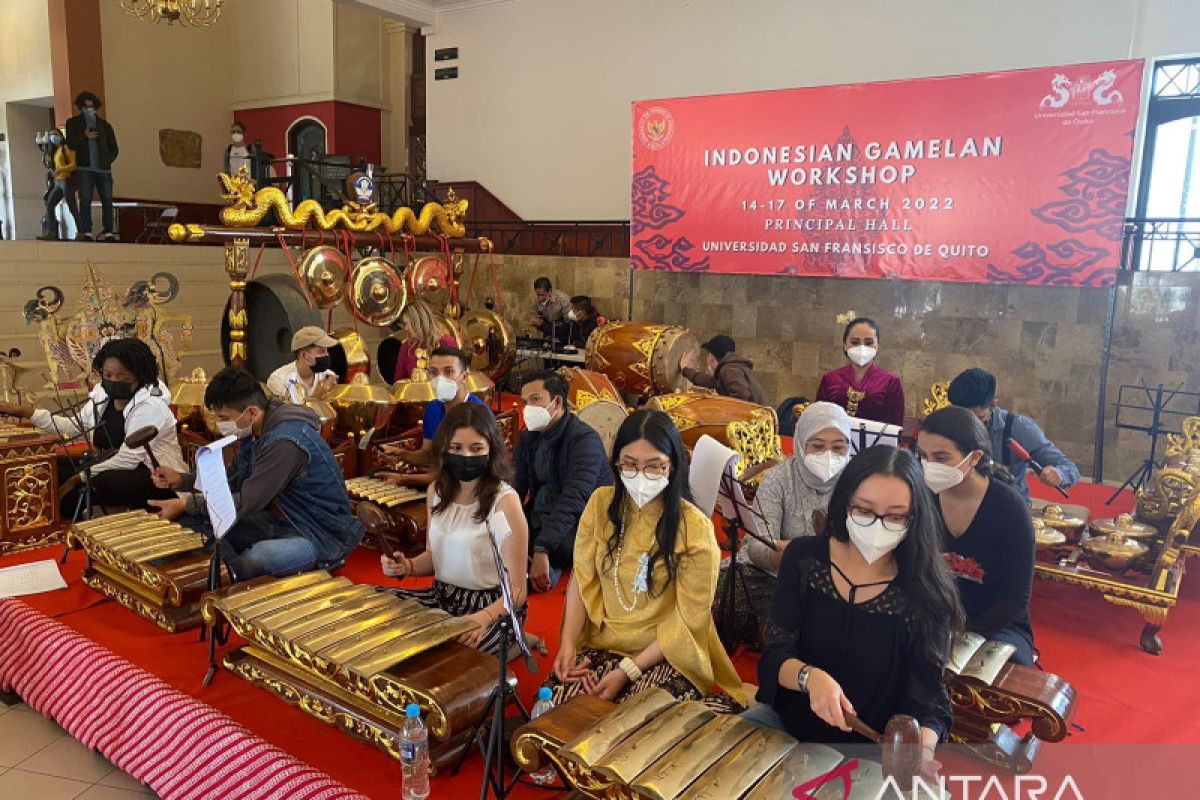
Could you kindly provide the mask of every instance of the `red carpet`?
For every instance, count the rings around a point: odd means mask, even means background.
[[[1045,668],[1072,681],[1080,696],[1076,722],[1083,728],[1065,744],[1045,746],[1043,754],[1078,743],[1200,743],[1200,718],[1194,713],[1200,698],[1195,666],[1200,660],[1200,584],[1185,578],[1178,606],[1172,611],[1162,634],[1165,653],[1156,657],[1143,653],[1136,644],[1143,622],[1134,610],[1111,606],[1093,592],[1035,581],[1033,610],[1036,636]],[[28,598],[24,601],[163,679],[170,685],[209,704],[259,736],[350,787],[378,800],[389,800],[400,795],[399,764],[224,672],[205,690],[200,684],[205,668],[205,647],[197,642],[195,632],[170,636],[82,585],[78,578],[85,558],[77,552],[63,568],[68,589]],[[552,659],[555,652],[563,588],[530,598],[530,629],[547,639]],[[433,796],[455,798],[477,795],[482,761],[472,756],[460,777],[438,776],[433,781]],[[367,550],[355,553],[343,574],[362,583],[380,580],[377,556]],[[541,674],[530,677],[519,663],[514,663],[522,698],[529,703],[541,677],[548,673],[551,658],[539,658]],[[1112,490],[1084,485],[1072,490],[1072,499],[1098,510]],[[735,660],[744,679],[755,683],[755,654],[739,653]],[[58,556],[58,548],[1,559],[0,566]],[[546,793],[519,786],[516,797],[547,797]]]

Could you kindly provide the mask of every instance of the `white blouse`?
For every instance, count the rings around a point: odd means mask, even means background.
[[[437,581],[470,590],[498,589],[500,581],[489,542],[487,525],[475,519],[478,502],[468,505],[453,503],[444,511],[431,515],[427,537]],[[508,484],[502,482],[493,507],[493,514],[501,498],[516,491]],[[439,502],[435,492],[434,507]]]

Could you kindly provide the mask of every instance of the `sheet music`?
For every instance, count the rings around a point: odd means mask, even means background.
[[[487,531],[500,584],[502,601],[514,633],[514,641],[526,659],[526,665],[530,672],[536,673],[537,665],[524,638],[524,633],[511,595],[509,574],[501,552],[502,545],[513,532],[503,511],[494,511],[487,521]]]
[[[305,403],[303,396],[299,387],[299,381],[298,377],[294,376],[287,382],[287,390],[292,404],[299,405],[304,405]]]
[[[222,438],[197,450],[196,457],[196,489],[202,492],[205,498],[207,510],[215,538],[221,539],[236,520],[237,511],[228,482],[222,450],[227,446],[237,441],[237,437],[230,435]]]
[[[865,447],[869,447],[879,444],[883,444],[899,448],[899,439],[902,432],[901,426],[893,425],[860,418],[850,417],[850,456],[856,455],[860,449],[860,442],[865,441]]]
[[[696,506],[707,516],[711,516],[717,504],[722,475],[727,472],[731,475],[735,475],[735,469],[740,457],[738,453],[707,434],[699,438],[694,448],[689,471],[691,487]],[[723,505],[722,512],[732,514],[732,507]]]
[[[44,560],[26,564],[0,569],[0,598],[16,597],[46,592],[67,587],[56,562],[52,560]]]

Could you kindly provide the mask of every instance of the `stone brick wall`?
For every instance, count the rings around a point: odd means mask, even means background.
[[[844,363],[837,315],[849,310],[877,319],[881,328],[880,366],[899,374],[905,385],[908,415],[916,417],[933,381],[949,379],[967,367],[981,366],[998,375],[1000,404],[1036,419],[1059,446],[1076,460],[1085,476],[1093,473],[1094,439],[1108,290],[842,279],[652,273],[629,274],[626,260],[516,256],[497,256],[508,317],[518,325],[527,310],[533,279],[544,274],[569,294],[588,294],[609,318],[628,319],[632,284],[634,319],[684,325],[702,339],[716,333],[729,333],[752,362],[769,398],[775,405],[791,395],[814,396],[821,374]],[[1145,459],[1150,443],[1144,434],[1113,429],[1119,384],[1184,385],[1185,390],[1200,392],[1200,274],[1125,274],[1118,289],[1107,398],[1104,471],[1106,480],[1121,481]]]

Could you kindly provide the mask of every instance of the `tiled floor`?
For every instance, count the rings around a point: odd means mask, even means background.
[[[0,703],[0,798],[7,800],[143,800],[157,797],[150,789],[115,767],[100,755],[90,751],[71,737],[54,722],[45,718],[25,705],[7,706]]]

